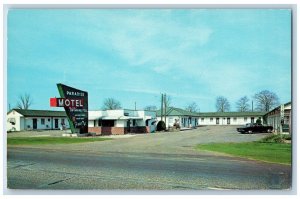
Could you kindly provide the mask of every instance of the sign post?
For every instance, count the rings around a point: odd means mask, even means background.
[[[55,107],[64,107],[70,126],[71,130],[72,133],[76,133],[83,134],[88,133],[88,92],[84,91],[64,85],[65,84],[57,84],[57,85],[61,98],[50,98],[50,106]]]

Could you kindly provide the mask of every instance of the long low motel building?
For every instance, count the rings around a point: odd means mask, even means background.
[[[291,128],[292,110],[292,106],[291,102],[289,102],[287,103],[282,105],[283,111],[282,116],[281,113],[281,106],[279,106],[267,113],[265,117],[266,117],[268,125],[274,126],[273,127],[275,132],[280,132],[280,128],[282,125],[283,131],[284,132],[291,132]]]
[[[69,125],[66,114],[64,111],[60,111],[40,110],[31,110],[17,109],[13,109],[7,113],[7,131],[12,131],[33,130],[51,130],[65,128],[70,128]]]
[[[157,120],[160,121],[160,120],[165,121],[166,118],[166,127],[169,128],[173,127],[175,124],[179,124],[179,125],[181,129],[188,128],[193,128],[198,126],[199,115],[197,113],[193,113],[183,109],[172,107],[168,107],[166,110],[166,114],[162,114],[161,110],[156,111],[157,116]],[[163,117],[160,116],[162,115]]]
[[[207,112],[205,113],[199,113],[199,125],[244,125],[247,123],[255,123],[257,119],[261,119],[262,123],[263,121],[263,116],[267,113],[265,112]]]

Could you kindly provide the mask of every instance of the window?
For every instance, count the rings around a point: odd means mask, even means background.
[[[50,118],[48,118],[48,122],[50,122]]]
[[[204,118],[201,118],[201,122],[204,122]]]
[[[233,121],[236,122],[237,120],[236,116],[235,118],[234,116]]]
[[[65,120],[63,119],[61,119],[61,124],[64,125],[65,124]]]
[[[133,126],[136,126],[136,120],[133,120]]]
[[[41,120],[41,124],[44,125],[45,125],[45,119],[43,117]]]
[[[114,127],[115,120],[102,120],[102,126],[105,127]]]
[[[254,123],[254,117],[251,117],[251,123]]]
[[[247,117],[244,117],[244,122],[247,122]]]
[[[210,118],[210,122],[213,122],[213,118]]]

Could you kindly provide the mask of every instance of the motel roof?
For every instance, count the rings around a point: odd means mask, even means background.
[[[242,117],[259,116],[263,116],[268,112],[205,112],[197,114],[201,117]]]
[[[8,114],[14,111],[18,112],[19,113],[25,117],[66,117],[66,115],[65,111],[59,111],[43,110],[34,110],[26,109],[28,110],[22,109],[12,109],[12,110],[8,112]]]
[[[189,111],[183,109],[172,107],[168,107],[166,112],[167,114],[165,115],[170,116],[189,116],[198,117],[200,116],[196,113],[193,113]],[[156,111],[156,115],[160,117],[161,115],[161,110],[157,110],[159,111]]]

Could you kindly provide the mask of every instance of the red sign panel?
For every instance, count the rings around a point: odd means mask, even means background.
[[[84,100],[82,99],[77,99],[79,98],[74,99],[66,98],[50,98],[50,106],[53,107],[71,107],[78,108],[83,107],[84,103]]]

